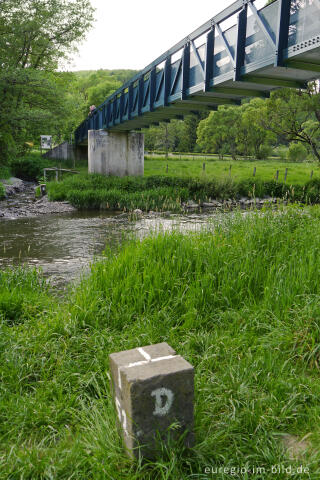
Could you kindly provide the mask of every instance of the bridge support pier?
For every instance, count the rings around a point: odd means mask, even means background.
[[[125,176],[136,176],[143,175],[144,171],[144,137],[142,133],[130,132],[110,132],[103,130],[89,130],[88,135],[88,169],[89,173],[99,173],[104,175]]]

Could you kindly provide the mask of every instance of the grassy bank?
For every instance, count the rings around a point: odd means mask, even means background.
[[[154,210],[181,211],[181,203],[190,199],[198,203],[212,199],[224,200],[229,198],[236,199],[244,196],[255,197],[273,196],[295,202],[314,203],[320,202],[320,179],[314,179],[303,185],[286,184],[274,181],[265,181],[257,179],[245,179],[237,182],[227,177],[222,179],[163,176],[127,177],[123,178],[83,174],[72,177],[67,177],[60,183],[52,182],[48,184],[49,199],[56,201],[66,200],[71,202],[75,207],[85,209],[101,209],[132,210],[140,207],[143,211]]]
[[[1,330],[0,479],[68,479],[175,480],[197,478],[229,478],[230,474],[204,475],[205,467],[259,467],[267,469],[263,475],[235,475],[231,478],[284,479],[289,475],[271,473],[271,466],[278,464],[293,468],[301,464],[310,469],[310,475],[293,474],[290,478],[319,478],[320,440],[319,312],[320,278],[320,207],[310,207],[263,214],[237,215],[211,233],[161,235],[130,243],[116,254],[107,251],[105,259],[93,265],[91,275],[58,304],[34,274],[18,274],[18,283],[11,270],[0,277],[0,300],[0,306]],[[174,447],[152,463],[132,464],[123,453],[116,429],[116,416],[107,379],[109,353],[165,340],[195,366],[195,410],[196,446],[189,452]],[[287,434],[297,441],[307,436],[308,452],[295,460],[291,459],[283,440]],[[19,298],[23,291],[25,305],[21,310]],[[41,300],[34,305],[35,290]],[[32,314],[27,305],[33,306]]]
[[[280,183],[284,183],[285,172],[287,168],[287,184],[303,185],[311,179],[311,172],[313,172],[312,178],[320,179],[320,169],[318,163],[296,163],[284,162],[279,159],[257,160],[248,161],[242,160],[234,161],[230,159],[220,160],[217,158],[188,158],[175,158],[169,157],[168,162],[162,157],[147,157],[145,159],[145,175],[151,176],[160,175],[179,177],[191,177],[195,178],[223,180],[228,176],[236,183],[253,177],[253,171],[256,167],[255,179],[259,181],[272,181],[276,179],[277,170],[279,170],[279,175],[278,179]],[[203,171],[203,163],[205,163],[205,171]]]

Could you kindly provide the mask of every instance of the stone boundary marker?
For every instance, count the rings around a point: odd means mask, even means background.
[[[156,455],[157,445],[159,437],[166,442],[175,435],[179,436],[187,429],[184,441],[185,445],[190,447],[194,444],[193,425],[194,379],[194,367],[178,354],[165,342],[116,353],[109,355],[112,384],[112,388],[122,437],[129,456],[136,457],[143,456],[151,458]],[[171,424],[178,422],[182,428],[168,430]]]

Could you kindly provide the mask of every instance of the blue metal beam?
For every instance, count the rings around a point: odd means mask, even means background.
[[[133,82],[131,82],[128,87],[128,119],[131,120],[132,118],[133,99]]]
[[[151,69],[150,76],[150,95],[149,106],[149,110],[151,113],[154,109],[154,105],[156,93],[156,69],[155,67]]]
[[[171,87],[171,56],[170,56],[166,59],[164,69],[164,98],[163,105],[168,107],[169,103],[169,99]]]
[[[183,50],[182,59],[182,84],[181,95],[181,99],[184,100],[187,98],[187,91],[189,87],[189,81],[190,59],[190,43],[187,43],[184,48]]]
[[[241,70],[244,64],[245,58],[246,35],[247,27],[247,22],[248,6],[245,4],[243,8],[238,15],[237,37],[237,41],[235,55],[234,79],[234,81],[241,81]]]
[[[214,76],[214,53],[215,31],[215,27],[212,25],[211,29],[207,35],[206,42],[205,65],[205,74],[204,87],[204,91],[207,92],[210,90],[210,82],[211,80]]]
[[[144,79],[143,75],[139,78],[138,85],[138,114],[139,116],[142,114],[142,110],[144,97]]]
[[[284,50],[288,47],[289,27],[290,21],[290,14],[291,0],[279,0],[279,8],[277,26],[276,51],[276,57],[275,66],[283,66],[284,62],[283,54]]]

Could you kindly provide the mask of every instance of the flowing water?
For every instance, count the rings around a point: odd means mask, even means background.
[[[73,280],[79,278],[82,272],[87,270],[90,263],[95,258],[100,257],[106,246],[117,246],[130,236],[141,238],[155,231],[168,231],[174,229],[182,231],[196,231],[206,227],[207,225],[221,222],[222,213],[161,216],[151,214],[132,220],[122,214],[100,214],[100,212],[75,212],[60,214],[36,216],[32,217],[0,218],[0,268],[10,267],[16,265],[40,266],[44,274],[56,285],[61,287]],[[29,195],[19,195],[14,199],[10,198],[9,203],[14,204],[16,209],[25,208],[30,199]],[[1,203],[0,208],[8,205],[8,200]]]

